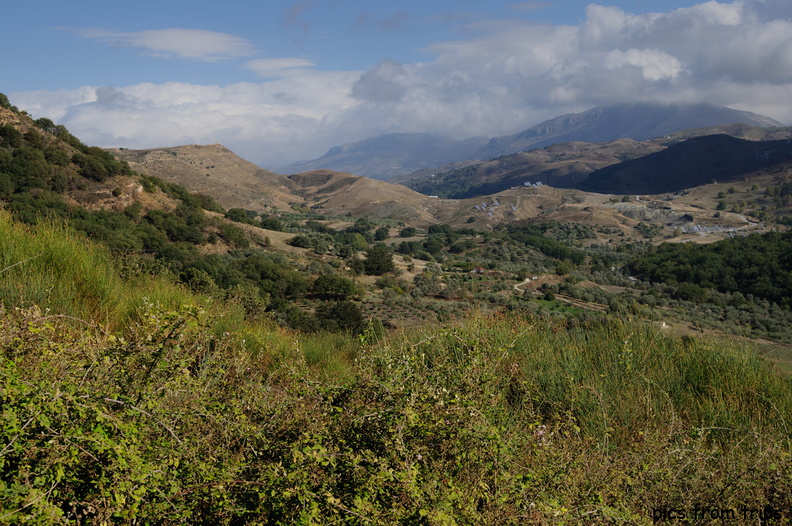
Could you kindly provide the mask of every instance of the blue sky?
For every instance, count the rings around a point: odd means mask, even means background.
[[[463,138],[475,135],[493,136],[517,132],[549,118],[603,104],[637,101],[680,102],[705,101],[758,112],[792,124],[792,2],[785,0],[683,1],[514,1],[472,0],[374,3],[355,0],[235,1],[204,3],[165,0],[116,3],[87,1],[14,2],[3,8],[0,41],[4,54],[0,91],[32,115],[53,118],[89,144],[138,148],[195,143],[221,143],[259,165],[272,166],[319,156],[332,146],[390,132],[432,132]]]

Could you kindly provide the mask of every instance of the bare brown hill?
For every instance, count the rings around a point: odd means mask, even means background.
[[[316,170],[309,172],[292,175],[288,178],[300,186],[294,192],[304,199],[306,205],[314,210],[333,215],[344,215],[354,217],[366,216],[383,218],[388,217],[418,226],[427,226],[436,222],[436,215],[440,208],[437,200],[402,186],[344,173],[327,170]]]
[[[309,207],[320,214],[356,217],[389,217],[415,226],[424,227],[434,223],[438,205],[437,200],[402,186],[330,170],[318,170],[287,176],[267,171],[242,159],[222,145],[190,146],[141,150],[109,150],[117,157],[128,162],[131,167],[137,171],[182,185],[192,192],[210,195],[225,208],[240,208],[261,212],[282,209]]]
[[[191,192],[211,195],[218,203],[227,208],[237,207],[257,211],[275,207],[287,210],[296,199],[292,191],[294,185],[287,177],[263,169],[239,157],[230,150],[219,144],[212,145],[193,145],[139,150],[115,149],[109,150],[119,159],[127,161],[132,168],[139,172],[159,177],[166,181],[181,184]]]

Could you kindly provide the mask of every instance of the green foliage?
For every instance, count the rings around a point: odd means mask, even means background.
[[[312,288],[312,293],[323,299],[346,299],[352,297],[358,293],[357,287],[353,281],[338,275],[328,275],[322,274],[314,282]]]
[[[541,227],[530,225],[507,225],[499,230],[505,233],[508,239],[535,248],[544,254],[560,260],[568,260],[577,265],[581,264],[585,259],[585,254],[583,251],[569,247],[544,235]]]
[[[377,241],[383,241],[389,238],[389,229],[385,227],[380,227],[375,231],[374,236],[374,240]]]
[[[366,257],[364,263],[365,273],[371,275],[381,275],[394,270],[393,255],[391,249],[382,243],[377,243],[370,248],[366,253]]]
[[[225,214],[226,218],[232,221],[244,223],[252,223],[252,218],[248,214],[246,210],[239,208],[232,208],[227,210]]]
[[[712,289],[725,293],[734,293],[738,292],[767,300],[789,308],[792,295],[792,262],[789,255],[792,251],[792,233],[769,233],[723,240],[709,245],[686,244],[663,244],[650,252],[632,261],[629,265],[631,272],[649,281],[662,282],[681,287],[680,298],[703,301],[706,294],[700,289]]]
[[[350,301],[332,301],[320,305],[317,309],[317,316],[320,320],[324,329],[332,331],[346,331],[355,334],[360,333],[365,327],[365,321],[359,307],[354,303]]]
[[[401,228],[399,235],[399,237],[412,237],[416,235],[418,230],[414,227],[406,227],[402,229]]]
[[[8,98],[5,94],[1,93],[0,94],[0,107],[10,110],[14,112],[18,112],[20,110],[11,104]]]
[[[792,461],[786,423],[792,415],[791,380],[772,372],[754,354],[730,345],[668,338],[636,323],[609,323],[578,328],[508,317],[482,317],[400,338],[381,338],[373,327],[354,339],[213,328],[210,315],[190,306],[170,308],[149,300],[141,303],[138,317],[123,334],[102,335],[90,328],[75,328],[21,309],[0,319],[0,384],[3,388],[0,471],[4,524],[128,523],[175,524],[482,524],[651,522],[650,502],[687,507],[716,502],[724,508],[748,504],[786,510],[791,504]]]

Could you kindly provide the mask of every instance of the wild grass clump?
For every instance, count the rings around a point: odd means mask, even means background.
[[[186,303],[195,303],[199,299],[169,278],[147,274],[121,279],[112,255],[107,248],[92,242],[61,223],[43,221],[34,227],[14,221],[8,213],[0,211],[0,301],[8,308],[37,306],[45,315],[69,317],[76,321],[91,324],[110,330],[125,326],[148,301],[173,308]]]

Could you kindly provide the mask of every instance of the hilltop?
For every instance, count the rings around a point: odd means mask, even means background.
[[[286,177],[263,169],[237,156],[222,145],[214,144],[205,146],[191,145],[140,150],[120,149],[109,149],[111,153],[141,173],[162,177],[171,182],[185,186],[194,192],[212,196],[218,203],[227,208],[237,207],[256,210],[273,207],[288,208],[294,199],[292,191],[294,186]]]

